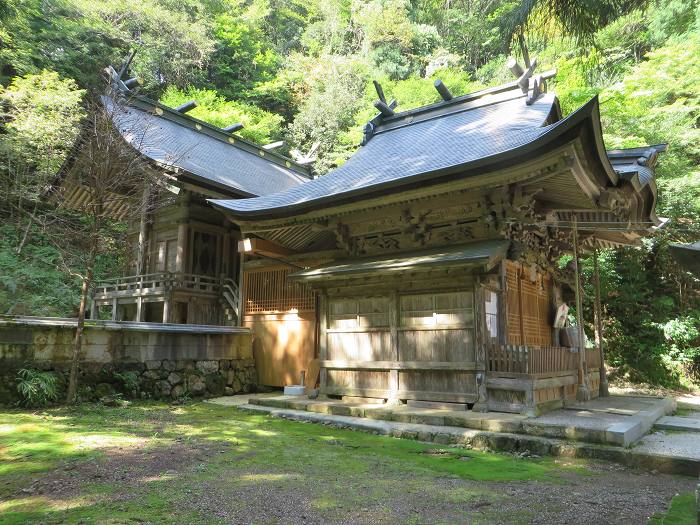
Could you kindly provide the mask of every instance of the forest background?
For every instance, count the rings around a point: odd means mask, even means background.
[[[285,140],[287,149],[306,150],[319,143],[315,172],[320,176],[344,162],[359,145],[364,124],[374,116],[372,79],[380,81],[388,97],[398,99],[400,111],[439,100],[432,82],[439,76],[456,96],[513,79],[505,64],[509,54],[522,59],[523,41],[544,70],[555,66],[559,73],[549,87],[557,92],[565,115],[598,94],[608,149],[669,143],[669,150],[661,156],[657,173],[659,192],[658,215],[669,218],[667,225],[637,248],[604,251],[600,260],[607,359],[618,379],[675,387],[691,387],[700,383],[700,283],[669,256],[668,244],[700,239],[700,3],[695,0],[312,0],[0,0],[0,230],[0,315],[75,316],[79,298],[79,280],[70,268],[79,269],[81,257],[70,260],[48,238],[61,236],[63,220],[79,225],[84,218],[57,208],[40,197],[73,149],[90,100],[104,88],[101,73],[106,65],[119,66],[132,49],[138,50],[131,69],[142,81],[141,92],[171,107],[193,99],[199,104],[191,115],[220,126],[242,121],[244,137],[262,143]],[[114,223],[101,241],[105,248],[97,263],[97,278],[118,274],[124,262],[124,224]],[[591,261],[585,260],[587,310],[591,303]],[[82,239],[72,237],[64,242],[80,254]]]

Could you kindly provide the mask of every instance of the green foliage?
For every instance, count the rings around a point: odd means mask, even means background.
[[[655,514],[647,525],[697,525],[697,507],[695,494],[691,492],[677,494],[672,500],[668,511],[663,514]]]
[[[17,377],[17,390],[21,397],[21,404],[29,408],[43,407],[56,400],[58,396],[58,378],[53,372],[45,372],[29,368],[24,368],[19,370]]]
[[[63,79],[55,72],[43,71],[37,74],[29,74],[23,77],[15,77],[9,86],[0,92],[0,119],[5,122],[3,141],[0,147],[0,180],[4,179],[8,192],[24,199],[36,199],[64,162],[78,135],[80,122],[85,115],[81,105],[84,93],[72,79]]]
[[[79,299],[80,280],[67,273],[62,253],[50,243],[48,236],[62,236],[60,228],[43,230],[31,224],[25,243],[19,254],[18,249],[25,232],[26,224],[14,225],[1,215],[4,223],[0,225],[0,314],[72,317],[76,315]],[[98,255],[95,271],[97,280],[118,274],[125,261],[121,250],[123,233],[118,227],[109,231],[101,240],[105,248],[105,253]],[[82,245],[80,239],[66,239],[66,245],[71,251],[79,253],[85,249]],[[83,270],[78,261],[73,269],[79,272]]]
[[[176,106],[191,100],[197,100],[198,106],[189,112],[190,115],[219,127],[223,127],[238,122],[244,123],[244,128],[238,133],[243,137],[259,143],[267,143],[280,137],[283,118],[252,105],[241,102],[227,100],[212,90],[190,88],[185,90],[181,90],[175,87],[168,87],[160,101],[167,106]]]
[[[124,372],[114,372],[113,376],[117,381],[121,387],[122,391],[128,395],[135,395],[139,387],[138,373],[131,371],[126,371]]]

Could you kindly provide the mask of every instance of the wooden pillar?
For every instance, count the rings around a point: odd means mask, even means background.
[[[227,229],[223,234],[223,244],[221,258],[221,269],[220,273],[226,276],[230,275],[230,263],[229,259],[230,257],[230,233]]]
[[[244,267],[245,253],[240,251],[239,263],[238,280],[238,318],[237,322],[238,326],[243,326],[244,318],[245,299],[244,272]]]
[[[520,264],[518,269],[516,273],[518,286],[517,292],[518,294],[519,316],[520,345],[525,345],[524,317],[523,299],[522,284],[522,264]]]
[[[322,362],[328,359],[327,348],[327,327],[328,329],[327,317],[328,299],[326,290],[322,290],[319,294],[318,298],[319,336],[319,360]],[[319,383],[320,393],[324,395],[327,391],[327,369],[323,366],[321,366]]]
[[[171,299],[170,295],[167,291],[166,293],[163,304],[163,318],[162,322],[165,323],[169,323],[170,321]]]
[[[399,353],[398,331],[399,319],[399,295],[397,291],[393,290],[390,295],[389,312],[390,334],[390,341],[392,354],[396,362],[400,362]],[[399,382],[399,372],[396,368],[388,371],[389,376],[388,381],[388,385],[390,393],[387,401],[392,404],[396,404],[400,402],[398,398]]]
[[[187,249],[189,228],[187,219],[183,219],[178,222],[176,262],[176,272],[182,273],[186,273]]]
[[[136,322],[143,322],[143,299],[140,295],[137,299],[136,304]]]
[[[151,186],[147,184],[143,191],[141,203],[138,245],[138,249],[136,265],[136,274],[139,275],[145,273],[146,257],[147,255],[149,211],[151,199]]]
[[[112,301],[112,321],[117,321],[118,317],[118,300],[115,296]]]
[[[98,317],[98,308],[96,303],[94,299],[91,299],[90,308],[90,319],[95,321]]]
[[[598,255],[597,244],[597,240],[594,239],[593,259],[594,265],[594,276],[595,298],[594,311],[596,332],[595,337],[600,358],[599,379],[599,397],[609,397],[609,388],[607,380],[604,357],[602,318],[602,312]]]
[[[573,246],[574,258],[575,280],[575,296],[579,343],[578,354],[579,352],[578,373],[578,387],[576,397],[578,401],[586,401],[590,400],[590,392],[588,386],[588,382],[585,357],[585,341],[583,325],[582,299],[581,295],[580,278],[580,265],[578,245],[577,217],[573,214]]]

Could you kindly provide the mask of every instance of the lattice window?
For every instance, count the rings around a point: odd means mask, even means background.
[[[531,269],[509,260],[506,267],[507,295],[508,343],[516,345],[550,346],[552,342],[552,317],[550,297],[551,293],[551,277],[529,270]]]
[[[315,309],[315,297],[312,291],[306,286],[291,281],[286,277],[295,271],[292,267],[277,267],[271,268],[245,270],[244,275],[244,286],[245,312],[250,314],[255,313],[263,313],[286,312],[294,310],[301,311],[311,311]]]

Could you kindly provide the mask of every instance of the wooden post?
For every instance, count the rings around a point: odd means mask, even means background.
[[[143,320],[143,299],[140,295],[138,298],[137,296],[136,307],[136,322],[142,322]]]
[[[594,276],[595,298],[594,311],[596,332],[595,337],[600,357],[599,378],[599,397],[609,397],[609,390],[606,371],[604,361],[603,334],[602,321],[602,311],[600,285],[599,267],[598,260],[597,240],[594,238],[593,258],[594,266]]]
[[[117,321],[118,315],[118,300],[115,296],[112,301],[112,321]]]
[[[586,369],[585,354],[585,341],[583,325],[582,305],[582,301],[580,285],[580,264],[578,246],[577,216],[573,214],[573,243],[575,278],[575,291],[576,309],[579,340],[579,346],[578,351],[579,355],[578,368],[578,387],[576,397],[578,401],[586,401],[590,400],[590,392],[588,388],[588,381]]]
[[[327,334],[328,324],[327,317],[328,299],[326,290],[322,290],[318,296],[319,337],[319,360],[322,362],[328,359],[327,344]],[[327,386],[327,369],[321,365],[319,383],[320,393],[325,395]]]
[[[180,273],[186,273],[186,261],[188,233],[188,226],[187,219],[179,221],[178,226],[177,244],[176,261],[176,271]]]
[[[91,299],[90,308],[90,319],[95,321],[98,317],[98,308],[94,299],[95,298]]]
[[[151,186],[147,184],[143,191],[141,205],[141,209],[138,244],[138,251],[136,265],[136,274],[139,275],[145,273],[145,268],[147,251],[148,237],[149,207],[150,207],[152,191]]]
[[[398,331],[399,319],[399,296],[397,291],[393,290],[390,295],[389,314],[391,350],[395,360],[398,362],[400,361],[399,354]],[[388,403],[395,404],[399,403],[398,395],[399,385],[399,370],[393,369],[388,371],[388,383],[390,394],[389,393]]]
[[[162,322],[165,323],[169,323],[170,321],[171,300],[170,293],[166,291],[164,300],[163,305],[163,318]]]
[[[517,288],[518,295],[519,317],[520,344],[525,345],[524,319],[523,297],[522,286],[522,265],[520,265],[516,273],[518,285],[518,290]]]
[[[244,280],[244,269],[245,253],[240,251],[239,265],[238,272],[238,313],[237,326],[243,326],[244,318],[245,297],[244,296],[245,289]]]

